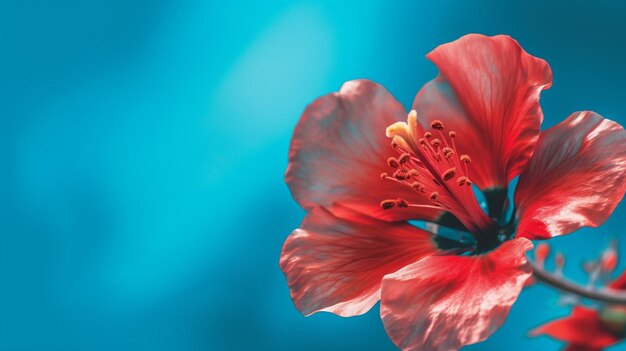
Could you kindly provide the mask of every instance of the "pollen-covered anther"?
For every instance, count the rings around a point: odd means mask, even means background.
[[[428,139],[432,138],[433,134],[430,132],[425,132],[424,137],[424,138]]]
[[[440,139],[436,138],[431,141],[431,145],[435,147],[438,147],[441,143]]]
[[[471,163],[471,159],[469,155],[464,154],[460,156],[459,159],[461,162],[468,163],[468,164]]]
[[[393,177],[398,180],[404,180],[406,177],[405,173],[401,170],[397,170],[393,173]]]
[[[396,199],[396,204],[398,208],[407,208],[409,205],[407,201],[401,198],[397,198],[399,199]]]
[[[388,176],[388,173],[384,172],[380,174],[380,178],[381,180],[385,180]]]
[[[458,178],[457,181],[458,186],[464,186],[469,180],[466,176],[462,176]]]
[[[449,133],[449,137],[451,138],[455,138],[457,134],[456,133],[455,131],[450,131]]]
[[[403,164],[409,161],[410,159],[410,155],[407,153],[403,153],[398,159],[399,163],[402,164]]]
[[[396,201],[394,200],[383,200],[382,202],[381,200],[380,206],[383,210],[387,210],[391,209],[396,205]]]
[[[419,142],[420,145],[425,145],[426,143],[425,139],[424,138],[420,138],[418,142]]]
[[[422,184],[418,182],[413,182],[411,185],[412,189],[417,192],[422,192],[423,190],[424,189]]]
[[[395,168],[399,167],[400,163],[395,157],[390,157],[387,159],[387,163],[390,167]]]
[[[415,177],[419,176],[420,173],[416,170],[414,169],[412,169],[408,171],[407,176],[412,178]]]
[[[454,167],[451,168],[446,170],[442,175],[443,180],[446,181],[453,179],[456,174],[456,168]]]
[[[442,150],[442,152],[445,158],[448,159],[454,155],[454,150],[452,148],[448,147],[444,147]]]
[[[439,195],[439,193],[435,191],[430,194],[429,199],[432,201],[436,201],[438,199]]]
[[[444,128],[443,123],[439,120],[433,120],[430,125],[431,128],[437,130],[443,130]]]

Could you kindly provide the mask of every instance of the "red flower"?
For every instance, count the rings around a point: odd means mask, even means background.
[[[603,306],[600,310],[579,306],[574,307],[571,316],[556,320],[543,325],[531,332],[531,336],[546,335],[568,343],[564,351],[600,351],[619,342],[626,337],[626,308],[623,306],[609,306]],[[623,273],[620,277],[609,285],[609,289],[616,290],[626,290],[626,273]]]
[[[538,102],[541,91],[551,86],[552,76],[548,63],[528,54],[509,36],[468,35],[452,43],[441,45],[426,56],[438,66],[441,75],[421,88],[409,113],[382,87],[368,80],[347,81],[338,93],[323,96],[308,106],[295,130],[291,146],[286,180],[295,199],[308,213],[300,228],[288,237],[279,260],[296,306],[305,316],[323,310],[347,317],[366,313],[380,298],[382,320],[391,339],[402,350],[452,350],[484,340],[501,325],[531,272],[524,254],[532,245],[528,239],[541,239],[569,233],[583,226],[598,226],[608,217],[623,196],[625,188],[626,134],[621,126],[592,112],[577,112],[555,127],[539,132],[543,116]],[[461,237],[432,233],[409,224],[407,220],[421,220],[456,228]],[[519,175],[514,215],[507,217],[507,183]],[[483,191],[489,203],[489,215],[482,210],[471,184]]]

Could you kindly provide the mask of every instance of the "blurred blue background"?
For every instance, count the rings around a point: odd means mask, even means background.
[[[548,127],[577,110],[591,109],[626,125],[626,44],[626,2],[519,1],[339,2],[152,1],[28,1],[0,3],[0,350],[394,350],[381,325],[377,307],[364,316],[346,319],[323,313],[304,319],[293,306],[278,263],[282,242],[304,216],[283,183],[290,135],[304,107],[316,97],[337,90],[344,81],[366,77],[385,85],[407,108],[421,85],[436,76],[436,68],[423,56],[434,47],[471,32],[512,35],[531,53],[548,60],[554,72],[554,85],[541,99]],[[556,350],[560,344],[547,338],[526,339],[528,329],[569,311],[556,306],[556,294],[541,286],[524,291],[504,327],[486,342],[472,346],[466,350]],[[587,229],[550,243],[568,256],[568,274],[583,280],[577,262],[598,255],[612,236],[624,236],[626,207],[622,205],[601,229]]]

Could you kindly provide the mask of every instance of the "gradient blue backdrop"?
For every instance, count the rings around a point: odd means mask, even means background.
[[[576,110],[591,109],[626,125],[626,5],[618,1],[603,2],[525,1],[505,4],[501,1],[349,2],[109,1],[57,1],[0,2],[0,350],[394,350],[379,321],[378,306],[365,316],[345,319],[325,313],[304,319],[292,305],[278,262],[282,241],[304,216],[283,184],[290,135],[304,107],[316,97],[337,90],[346,79],[368,78],[383,84],[408,107],[420,86],[436,75],[436,69],[423,56],[435,46],[471,32],[513,35],[529,52],[548,60],[554,72],[554,86],[541,98],[548,127]],[[504,327],[486,342],[466,350],[555,350],[559,344],[547,338],[526,339],[528,329],[568,311],[555,305],[556,295],[544,287],[524,291]],[[588,229],[551,242],[568,255],[570,274],[583,279],[575,262],[596,256],[612,236],[624,236],[626,207],[620,206],[602,229]]]

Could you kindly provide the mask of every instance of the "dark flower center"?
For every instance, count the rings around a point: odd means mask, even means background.
[[[601,323],[608,329],[616,335],[620,337],[626,337],[626,309],[624,306],[614,305],[609,305],[600,310],[599,316]]]

